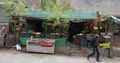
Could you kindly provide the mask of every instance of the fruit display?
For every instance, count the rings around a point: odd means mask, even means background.
[[[99,44],[100,47],[105,48],[110,48],[110,42],[106,42],[106,43]]]

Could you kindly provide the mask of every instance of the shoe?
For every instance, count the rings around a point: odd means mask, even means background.
[[[89,57],[86,58],[89,60]]]
[[[102,62],[99,60],[97,60],[97,62]]]
[[[112,56],[108,56],[108,58],[114,58]]]

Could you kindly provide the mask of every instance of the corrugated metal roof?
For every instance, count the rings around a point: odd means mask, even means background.
[[[28,17],[29,17],[42,18],[49,18],[48,13],[47,12],[43,12],[34,10],[30,10],[24,15]]]
[[[98,11],[86,11],[84,12],[67,12],[65,14],[71,17],[68,18],[79,19],[98,19]]]
[[[63,18],[77,19],[98,19],[98,11],[86,11],[82,12],[62,12],[62,14],[68,16]],[[55,18],[51,16],[52,13],[52,15],[56,13],[54,12],[47,12],[41,11],[31,10],[27,12],[25,16],[29,17],[42,18],[44,19],[49,18]],[[62,17],[61,16],[61,18],[62,18]]]

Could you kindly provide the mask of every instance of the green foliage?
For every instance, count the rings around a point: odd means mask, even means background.
[[[7,17],[11,17],[11,15],[18,16],[23,16],[27,11],[27,9],[26,9],[24,4],[22,0],[0,0],[0,2],[4,2],[5,4],[3,6],[4,10],[6,13],[5,17],[6,16]],[[16,32],[15,27],[15,24],[16,20],[13,20],[14,26],[13,24],[12,29],[15,35]],[[11,21],[10,20],[10,22],[11,22]]]
[[[9,0],[0,0],[0,2],[7,2]]]
[[[62,18],[62,21],[61,18],[70,17],[68,16],[67,15],[62,13],[63,12],[71,11],[71,7],[69,2],[64,4],[62,4],[57,0],[41,0],[41,9],[48,12],[49,14],[52,18],[53,19],[55,19],[54,24],[54,26],[61,24],[68,23],[69,21],[69,19],[64,19],[64,22]]]
[[[22,0],[0,0],[2,2],[6,2],[6,4],[4,4],[5,9],[6,7],[5,11],[8,12],[9,15],[16,15],[21,16],[25,14],[26,11],[27,13],[27,9],[25,7],[24,2],[23,4]]]

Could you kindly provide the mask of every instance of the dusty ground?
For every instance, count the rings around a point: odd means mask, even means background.
[[[96,62],[94,56],[92,59],[91,57],[89,61],[85,58],[87,57],[77,56],[73,56],[65,55],[61,54],[63,55],[59,54],[53,54],[55,55],[51,54],[45,54],[33,53],[29,53],[25,52],[17,51],[16,50],[12,48],[13,49],[0,49],[0,63],[99,63],[97,62]],[[110,59],[105,57],[101,57],[101,61],[103,61],[100,63],[120,63],[120,57],[115,57],[112,59]]]

